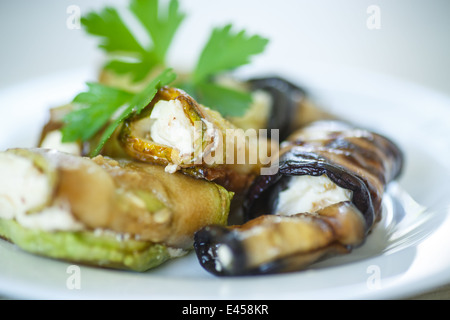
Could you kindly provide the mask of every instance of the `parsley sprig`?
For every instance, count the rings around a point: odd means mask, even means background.
[[[180,10],[178,0],[170,0],[168,6],[160,8],[158,0],[131,0],[128,9],[137,22],[141,24],[152,44],[146,48],[136,40],[137,38],[122,20],[116,9],[107,7],[98,13],[92,12],[80,20],[88,33],[101,38],[100,46],[104,51],[115,56],[104,67],[120,75],[130,74],[133,81],[138,82],[144,80],[154,69],[166,67],[167,54],[175,35],[186,15]],[[210,36],[202,50],[196,64],[187,80],[178,84],[201,103],[220,112],[224,116],[242,116],[251,104],[252,98],[250,93],[245,91],[223,86],[216,81],[217,77],[249,63],[252,57],[263,52],[269,40],[257,35],[247,35],[245,31],[232,32],[232,24],[219,28],[214,28]]]
[[[99,132],[104,129],[97,145],[92,151],[90,156],[94,156],[98,155],[106,142],[123,121],[132,115],[140,113],[151,101],[162,86],[168,85],[175,80],[176,76],[172,69],[166,69],[161,74],[156,77],[140,92],[134,93],[96,83],[87,83],[88,91],[78,94],[73,100],[74,105],[78,105],[79,107],[65,116],[63,120],[65,123],[62,129],[63,138],[61,142],[87,141]],[[116,118],[112,117],[121,107],[125,107]]]
[[[151,72],[160,68],[166,68],[141,91],[136,93],[94,82],[87,83],[88,90],[79,94],[73,99],[73,103],[77,108],[64,117],[63,142],[88,141],[102,133],[90,156],[98,155],[107,141],[124,120],[134,114],[139,114],[151,101],[159,88],[173,82],[176,76],[171,68],[167,68],[166,61],[168,51],[175,35],[186,15],[180,11],[178,0],[171,0],[166,7],[159,7],[159,0],[130,0],[129,11],[145,30],[150,45],[143,45],[127,24],[122,19],[116,8],[106,7],[98,12],[90,12],[80,20],[88,33],[101,39],[99,46],[112,57],[104,66],[118,74],[131,74],[133,81],[140,82],[147,78]],[[257,35],[247,35],[245,31],[232,32],[232,24],[219,28],[214,28],[199,57],[196,65],[187,80],[177,84],[203,104],[218,111],[225,116],[239,116],[244,114],[252,100],[251,93],[224,86],[215,81],[218,76],[249,63],[252,57],[264,51],[269,40]]]

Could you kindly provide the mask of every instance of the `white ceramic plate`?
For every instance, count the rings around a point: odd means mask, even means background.
[[[366,244],[349,255],[324,261],[304,271],[290,274],[236,278],[216,278],[202,269],[193,254],[170,262],[154,270],[144,273],[136,273],[79,266],[80,288],[71,287],[71,264],[25,253],[10,243],[0,240],[0,295],[16,298],[63,299],[281,299],[376,299],[405,298],[450,282],[450,221],[449,217],[450,165],[450,98],[424,88],[387,77],[351,69],[320,65],[300,70],[276,68],[278,75],[282,75],[307,88],[321,106],[357,124],[382,133],[396,141],[405,152],[406,162],[403,175],[397,183],[391,185],[384,201],[384,218],[369,238]],[[77,92],[84,89],[84,81],[93,79],[91,72],[81,70],[38,79],[0,92],[0,150],[12,147],[30,147],[35,145],[41,128],[46,119],[48,108],[69,102]]]

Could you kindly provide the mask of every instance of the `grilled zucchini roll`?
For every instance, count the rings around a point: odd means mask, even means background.
[[[150,103],[142,112],[127,119],[119,126],[101,150],[101,154],[113,158],[126,158],[163,166],[168,173],[179,171],[194,177],[213,181],[236,193],[243,193],[248,188],[252,181],[260,172],[261,168],[270,164],[271,150],[278,150],[278,141],[273,142],[267,137],[259,136],[254,129],[249,133],[237,127],[223,117],[216,111],[210,109],[198,103],[184,91],[173,87],[162,87]],[[64,124],[63,117],[73,109],[72,104],[51,110],[49,122],[44,126],[38,147],[55,149],[83,156],[89,155],[101,136],[102,130],[89,140],[81,143],[61,143],[61,128]]]
[[[273,129],[279,130],[279,140],[283,141],[292,133],[296,130],[316,120],[336,118],[319,107],[314,103],[306,89],[285,78],[278,76],[268,76],[256,77],[245,79],[238,79],[228,75],[224,75],[214,79],[214,82],[226,88],[230,88],[239,91],[247,92],[251,93],[251,104],[242,116],[225,116],[226,119],[238,128],[246,130],[251,129],[257,130],[262,129],[272,130]],[[139,91],[143,85],[142,83],[132,83],[129,79],[112,74],[108,70],[103,70],[100,76],[100,82],[106,84],[132,91]],[[190,76],[185,74],[180,76],[178,83],[182,85],[185,78]],[[196,97],[199,104],[204,102]],[[188,90],[188,94],[193,95]]]
[[[240,193],[246,190],[254,178],[258,175],[263,164],[270,158],[270,153],[261,158],[257,148],[251,148],[251,143],[263,143],[267,150],[270,151],[270,140],[262,140],[255,135],[249,144],[244,133],[216,112],[198,103],[190,96],[180,89],[165,87],[160,89],[154,99],[138,116],[127,119],[124,123],[118,137],[123,148],[129,157],[145,162],[157,164],[164,166],[166,172],[172,173],[179,170],[184,173],[192,176],[216,182],[232,192]]]
[[[281,147],[279,161],[279,170],[277,174],[258,177],[249,190],[245,205],[246,221],[243,225],[225,226],[207,226],[196,233],[194,246],[199,260],[203,267],[210,272],[217,275],[240,275],[285,272],[300,270],[329,255],[348,253],[362,244],[382,214],[382,202],[383,194],[388,183],[399,177],[403,163],[403,156],[396,144],[381,135],[361,129],[339,121],[318,121],[294,133]]]
[[[12,149],[0,153],[0,173],[2,180],[0,187],[0,236],[9,240],[25,250],[44,256],[103,267],[145,271],[192,249],[194,232],[204,226],[213,223],[226,225],[232,194],[217,184],[179,174],[167,175],[162,167],[125,160],[114,160],[101,156],[90,159],[44,149]]]

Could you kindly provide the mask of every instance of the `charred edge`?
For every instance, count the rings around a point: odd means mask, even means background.
[[[217,225],[213,225],[202,228],[194,234],[194,249],[200,265],[207,271],[218,276],[229,276],[246,273],[245,268],[247,262],[245,250],[242,246],[242,242],[236,237],[236,233],[226,227]],[[231,250],[232,256],[231,263],[227,266],[220,265],[220,267],[218,267],[219,262],[217,256],[217,250],[220,245],[225,245]]]

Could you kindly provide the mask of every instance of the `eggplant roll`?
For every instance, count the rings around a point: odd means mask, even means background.
[[[248,127],[253,125],[252,119],[259,115],[259,117],[263,116],[264,121],[260,123],[259,128],[274,129],[279,130],[279,140],[284,141],[291,134],[298,129],[308,124],[317,120],[335,118],[320,108],[313,102],[304,88],[284,78],[277,76],[268,77],[252,78],[247,81],[247,85],[254,96],[254,102],[247,114],[243,117],[230,119],[235,125],[242,127]]]
[[[115,160],[102,156],[90,159],[52,150],[37,148],[33,149],[11,149],[0,153],[0,236],[29,252],[54,258],[104,267],[144,271],[192,250],[194,232],[209,224],[226,224],[233,194],[214,183],[189,177],[180,173],[169,175],[159,166],[125,160]]]
[[[283,141],[293,132],[311,122],[318,120],[335,118],[320,108],[314,103],[305,89],[298,85],[282,77],[276,76],[271,76],[255,78],[251,78],[247,80],[240,80],[225,76],[214,79],[220,85],[242,91],[250,92],[252,96],[252,102],[246,112],[241,116],[228,116],[227,119],[236,126],[245,130],[252,129],[258,130],[263,129],[268,130],[269,136],[272,130],[277,130],[277,141]]]
[[[208,226],[196,232],[194,245],[199,261],[205,269],[214,274],[232,276],[296,271],[330,255],[349,253],[352,249],[361,245],[382,215],[382,202],[383,194],[388,183],[400,176],[403,163],[402,151],[392,141],[381,135],[354,127],[346,123],[338,121],[317,121],[294,133],[282,144],[279,157],[279,170],[275,175],[259,176],[250,187],[245,204],[245,223],[241,225],[225,226]]]

